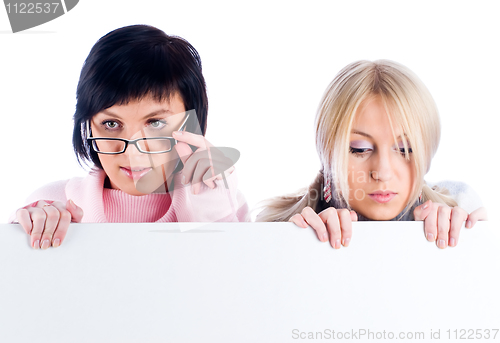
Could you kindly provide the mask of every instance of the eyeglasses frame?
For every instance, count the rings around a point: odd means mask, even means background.
[[[114,138],[94,137],[90,137],[91,133],[90,128],[90,119],[86,120],[87,138],[91,143],[90,146],[97,153],[102,154],[115,155],[120,154],[125,152],[129,144],[133,144],[139,152],[147,154],[158,154],[170,152],[177,143],[176,139],[172,137],[149,137],[139,138],[132,140],[121,138]],[[143,151],[137,143],[139,141],[155,140],[158,139],[166,139],[171,141],[171,147],[168,151],[150,152]],[[122,151],[118,152],[105,152],[97,151],[94,147],[94,142],[99,140],[108,140],[121,141],[126,143]],[[189,118],[191,111],[186,111],[186,117],[180,127],[177,131],[182,131],[185,127]]]

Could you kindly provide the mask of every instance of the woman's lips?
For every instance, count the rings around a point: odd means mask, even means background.
[[[127,167],[121,167],[120,170],[128,177],[134,180],[137,180],[141,178],[146,174],[153,168],[150,167],[143,168],[141,167],[133,167],[135,168]]]
[[[392,199],[398,194],[390,191],[378,191],[367,195],[374,200],[380,203],[386,203],[392,200]]]

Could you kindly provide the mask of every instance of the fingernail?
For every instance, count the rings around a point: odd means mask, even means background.
[[[58,238],[56,238],[53,242],[52,246],[55,247],[61,246],[60,245],[60,239]]]
[[[185,175],[183,175],[181,181],[182,184],[186,184],[186,179]]]
[[[33,248],[35,249],[39,249],[40,248],[39,244],[39,240],[36,240],[33,244]]]
[[[182,131],[174,131],[173,134],[176,135],[182,135]]]
[[[350,238],[346,238],[344,241],[344,246],[347,247],[348,246],[350,242]]]
[[[455,246],[456,244],[456,240],[454,238],[450,238],[449,243],[450,246]]]
[[[434,241],[434,235],[432,233],[428,233],[427,236],[427,240],[430,241]]]
[[[445,248],[445,241],[443,239],[439,239],[438,242],[438,246],[441,248]]]
[[[321,236],[321,240],[322,242],[326,242],[328,240],[328,236],[327,232],[324,232]]]
[[[334,244],[335,249],[339,249],[341,246],[341,244],[340,239],[337,239]]]
[[[470,220],[467,220],[466,225],[467,228],[471,228],[472,224]]]
[[[43,249],[47,249],[50,245],[50,241],[48,240],[44,240],[42,243],[41,248]]]

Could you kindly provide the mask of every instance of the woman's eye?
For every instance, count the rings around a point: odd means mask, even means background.
[[[400,153],[404,156],[405,156],[405,149],[403,148],[399,148]],[[412,149],[410,148],[408,148],[408,152],[409,154],[412,153]]]
[[[358,148],[350,147],[349,152],[357,157],[361,157],[367,153],[367,152],[371,150],[372,149],[366,148]]]
[[[160,129],[166,126],[167,125],[166,121],[162,120],[151,120],[149,123],[149,124],[152,128],[159,129]]]
[[[105,129],[110,130],[110,129],[113,130],[120,126],[119,125],[116,121],[106,121],[101,124],[104,125]]]

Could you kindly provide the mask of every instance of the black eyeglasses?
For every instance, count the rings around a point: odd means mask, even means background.
[[[125,152],[129,144],[133,144],[139,152],[147,154],[159,154],[169,152],[171,151],[173,147],[177,142],[173,137],[147,137],[131,140],[120,138],[91,137],[90,120],[86,120],[87,140],[89,140],[94,151],[101,154],[120,154]],[[182,131],[185,127],[190,114],[194,110],[186,111],[186,116],[181,126],[177,131]]]

